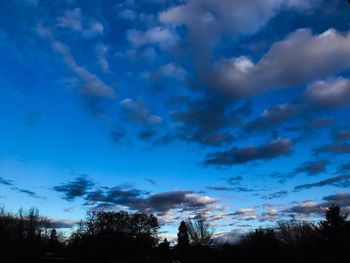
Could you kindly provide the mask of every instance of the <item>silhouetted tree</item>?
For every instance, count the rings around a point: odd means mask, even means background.
[[[184,223],[186,223],[187,231],[191,240],[192,244],[196,245],[197,246],[205,246],[210,245],[212,240],[211,239],[213,235],[214,231],[209,222],[204,216],[199,216],[198,218],[194,219],[189,219]]]
[[[183,249],[188,247],[189,245],[189,241],[188,230],[185,222],[183,221],[182,220],[178,229],[177,237],[178,237],[177,241],[177,246],[179,249]]]
[[[325,210],[325,219],[319,223],[319,231],[321,235],[321,241],[323,246],[322,249],[324,251],[328,251],[328,254],[334,254],[334,253],[338,254],[344,252],[347,248],[350,241],[350,235],[349,222],[345,219],[347,219],[347,214],[342,214],[339,206],[333,204]]]
[[[158,237],[157,235],[159,227],[158,221],[156,217],[152,215],[140,214],[130,214],[124,211],[116,212],[94,211],[88,213],[86,220],[80,222],[78,230],[73,234],[69,244],[72,249],[74,255],[77,253],[79,257],[90,258],[105,258],[130,257],[147,257],[158,242]]]

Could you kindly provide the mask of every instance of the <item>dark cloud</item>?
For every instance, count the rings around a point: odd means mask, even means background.
[[[322,199],[330,203],[334,203],[339,206],[342,207],[349,207],[350,205],[350,192],[342,192],[332,195],[326,196]]]
[[[232,187],[218,186],[211,186],[207,187],[208,190],[217,191],[233,191],[237,188]]]
[[[303,203],[293,206],[285,210],[284,212],[295,214],[312,215],[310,214],[322,215],[324,212],[324,207],[321,205],[315,202],[309,201],[304,201]]]
[[[308,126],[308,129],[318,129],[331,126],[334,122],[334,119],[324,118],[317,118],[319,119],[314,119],[309,122],[307,126]]]
[[[85,205],[101,209],[110,209],[116,206],[126,207],[131,210],[148,213],[155,213],[162,216],[171,210],[176,209],[183,211],[204,212],[211,210],[219,210],[224,208],[216,202],[220,201],[206,196],[201,196],[191,191],[176,191],[164,192],[156,194],[150,194],[149,192],[131,188],[127,186],[105,187],[94,189],[90,189],[95,185],[83,177],[78,177],[73,181],[54,188],[56,191],[65,193],[63,199],[70,201],[74,200],[76,197],[80,197],[85,201]]]
[[[314,183],[298,185],[299,186],[294,187],[294,190],[297,191],[308,189],[316,187],[328,186],[331,185],[339,187],[346,187],[350,186],[350,175],[348,174],[343,174],[345,175],[341,175],[333,177]]]
[[[232,142],[234,138],[227,128],[237,126],[237,119],[234,112],[227,111],[227,109],[231,102],[225,98],[208,95],[208,96],[195,100],[187,100],[184,109],[172,112],[172,118],[177,127],[177,134],[175,134],[174,138],[206,145],[218,146]]]
[[[326,209],[329,205],[333,203],[341,207],[343,211],[348,212],[349,212],[350,200],[350,193],[348,192],[341,192],[333,195],[330,195],[323,197],[323,202],[321,202],[305,201],[301,203],[291,207],[285,210],[285,212],[296,214],[309,215],[313,214],[318,215],[323,215]]]
[[[336,132],[335,135],[335,139],[338,140],[342,141],[345,140],[350,140],[350,130],[340,130]]]
[[[310,176],[312,176],[325,172],[328,164],[331,163],[327,160],[317,160],[319,161],[314,161],[302,163],[299,167],[297,167],[294,171],[295,174],[304,173],[305,173]]]
[[[285,197],[288,195],[288,191],[277,191],[279,192],[275,192],[267,195],[262,196],[262,199],[266,199],[268,200],[272,199],[276,199],[280,198]]]
[[[280,156],[288,155],[292,152],[293,148],[292,142],[288,139],[277,139],[279,140],[274,140],[265,145],[244,147],[245,148],[237,148],[235,147],[230,150],[208,154],[204,162],[207,165],[226,166],[230,166],[236,164],[243,164],[258,160],[264,160],[276,158]]]
[[[157,182],[154,180],[150,178],[146,178],[144,179],[152,185],[157,185]]]
[[[19,193],[23,193],[29,196],[29,197],[41,199],[46,199],[43,197],[38,196],[38,195],[36,192],[29,190],[16,187],[14,187],[11,189],[18,191]]]
[[[342,142],[335,142],[328,144],[315,149],[314,150],[315,153],[318,154],[323,153],[342,154],[349,154],[350,152],[350,144]]]
[[[230,184],[233,185],[235,185],[243,179],[242,176],[236,176],[234,177],[230,177],[223,179],[226,181]]]
[[[339,173],[340,172],[346,172],[350,170],[350,163],[346,163],[342,165],[338,168]]]
[[[300,112],[301,112],[301,106],[295,105],[290,103],[287,103],[271,107],[262,112],[256,119],[250,122],[245,125],[245,131],[250,132],[256,130],[268,130],[286,121]]]
[[[74,180],[65,184],[59,185],[61,186],[55,186],[54,189],[55,191],[60,192],[64,194],[64,199],[69,201],[73,201],[75,198],[84,196],[94,185],[91,181],[86,178],[87,177],[83,175],[78,177]]]
[[[138,135],[138,138],[145,141],[149,141],[150,140],[156,136],[156,131],[152,130],[145,130],[141,131]]]
[[[4,178],[0,176],[0,184],[2,184],[8,186],[12,186],[13,184],[14,183],[10,180],[4,179]]]
[[[120,143],[125,142],[126,138],[126,133],[124,131],[120,130],[113,130],[115,131],[111,131],[110,134],[111,137],[113,142],[118,143]]]

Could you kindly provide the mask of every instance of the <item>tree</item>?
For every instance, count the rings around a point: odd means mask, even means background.
[[[186,222],[187,231],[190,237],[192,243],[197,246],[205,246],[210,245],[212,240],[211,239],[212,237],[214,232],[209,222],[204,216],[200,215],[198,218],[194,219],[188,219]]]
[[[178,235],[177,233],[178,241],[177,245],[179,249],[183,249],[189,246],[189,241],[188,230],[185,222],[183,221],[182,220],[178,229]]]
[[[342,214],[339,206],[333,204],[325,210],[325,219],[319,223],[319,229],[321,236],[324,249],[329,250],[333,252],[342,250],[346,249],[346,247],[350,240],[350,235],[349,222],[345,219],[347,219],[347,214]]]

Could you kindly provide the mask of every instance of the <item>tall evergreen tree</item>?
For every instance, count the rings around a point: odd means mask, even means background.
[[[178,239],[178,247],[182,249],[188,247],[189,243],[189,241],[188,230],[185,222],[183,221],[182,220],[178,229],[178,235],[177,233]]]

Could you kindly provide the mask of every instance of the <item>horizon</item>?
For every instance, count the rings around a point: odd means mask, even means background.
[[[350,115],[350,8],[348,1],[304,0],[257,0],[253,1],[167,0],[81,1],[12,0],[0,2],[0,113],[3,121],[0,139],[0,205],[13,212],[21,208],[37,207],[42,215],[68,226],[84,218],[87,211],[98,209],[154,214],[160,219],[162,236],[175,238],[180,221],[202,215],[210,221],[221,238],[231,240],[243,233],[259,227],[273,226],[280,220],[290,219],[316,221],[323,217],[324,209],[334,201],[345,212],[350,212],[350,125],[348,119]]]

